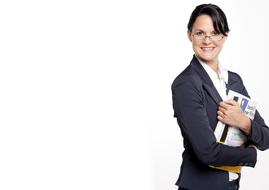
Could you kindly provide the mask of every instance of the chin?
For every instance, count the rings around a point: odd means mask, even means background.
[[[214,60],[213,56],[203,56],[199,55],[198,57],[203,61],[206,62],[210,62]]]

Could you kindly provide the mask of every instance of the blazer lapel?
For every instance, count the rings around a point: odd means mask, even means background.
[[[221,96],[219,94],[213,85],[213,87],[208,86],[207,84],[203,84],[204,89],[205,89],[215,102],[217,104],[219,104],[222,100]]]
[[[207,73],[203,67],[194,55],[193,58],[191,62],[192,67],[193,67],[196,72],[200,77],[202,81],[203,88],[205,89],[215,102],[218,105],[222,100],[222,99],[218,92],[214,86],[212,81]]]
[[[228,71],[228,76],[229,74],[227,88],[230,90],[237,91],[235,92],[241,93],[240,90],[242,86],[240,82],[240,80],[238,80],[238,77],[234,77],[234,73],[233,75],[232,73]]]

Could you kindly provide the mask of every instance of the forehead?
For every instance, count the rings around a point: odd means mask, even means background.
[[[192,28],[194,29],[192,30],[198,30],[207,31],[205,32],[210,31],[214,31],[214,29],[213,22],[211,17],[207,15],[201,15],[197,17],[194,23]]]

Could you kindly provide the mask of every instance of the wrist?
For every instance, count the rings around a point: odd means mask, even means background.
[[[246,116],[243,121],[242,123],[242,127],[241,130],[245,132],[243,133],[247,133],[245,134],[248,135],[251,133],[251,120]]]

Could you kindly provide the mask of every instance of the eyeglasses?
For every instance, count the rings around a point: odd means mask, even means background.
[[[206,38],[208,38],[212,41],[217,41],[221,40],[224,36],[222,34],[218,33],[214,33],[208,36],[207,34],[206,36],[206,33],[199,31],[200,32],[195,32],[193,35],[194,38],[198,40],[206,40]]]

